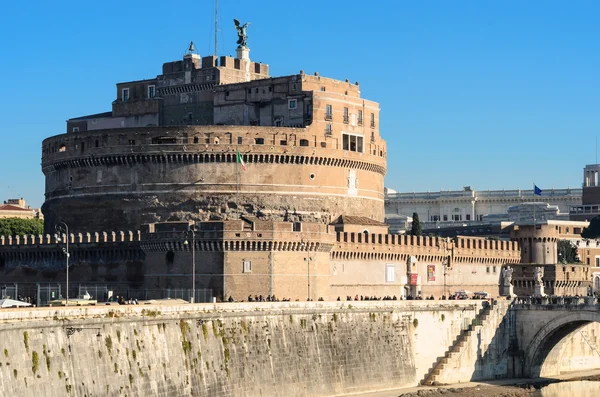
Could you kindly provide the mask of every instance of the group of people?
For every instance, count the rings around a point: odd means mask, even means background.
[[[281,299],[281,300],[274,295],[268,295],[264,298],[263,295],[255,295],[253,298],[250,294],[248,297],[248,302],[289,302],[290,300],[289,298],[285,298]],[[234,302],[233,298],[229,295],[228,302]]]
[[[346,296],[346,301],[353,301],[351,300],[358,301],[367,301],[386,300],[398,300],[398,298],[394,295],[393,297],[388,295],[384,296],[385,297],[367,296],[360,295],[355,295],[354,299],[350,296]],[[337,300],[337,301],[341,301],[341,299],[338,295]]]
[[[133,298],[128,298],[128,299],[123,296],[113,296],[107,301],[112,302],[116,302],[120,305],[137,305],[139,304],[137,299]]]

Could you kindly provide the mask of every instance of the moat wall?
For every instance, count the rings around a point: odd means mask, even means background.
[[[110,306],[61,309],[0,310],[0,390],[4,395],[19,396],[41,395],[45,396],[138,395],[167,396],[328,396],[417,385],[437,358],[442,355],[460,330],[471,322],[481,309],[482,301],[455,302],[405,301],[353,302],[259,303],[171,306]]]

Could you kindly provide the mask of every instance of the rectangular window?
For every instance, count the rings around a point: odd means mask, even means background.
[[[122,91],[122,98],[121,96],[122,101],[128,101],[129,99],[129,88],[123,88]]]
[[[375,117],[374,113],[371,113],[371,120],[370,124],[371,128],[374,128],[375,126]]]
[[[470,214],[466,214],[466,220],[469,221],[470,219]]]
[[[155,97],[155,86],[153,85],[149,85],[148,88],[148,98],[151,99]]]
[[[243,138],[240,136],[238,136],[237,141],[238,144],[242,144],[243,142]]]
[[[358,113],[358,125],[362,125],[363,123],[363,114],[362,110],[359,110]]]
[[[293,109],[297,109],[297,100],[295,99],[292,99],[288,100],[288,109],[293,110]]]
[[[344,150],[363,153],[363,137],[361,136],[349,134],[342,134],[343,151]]]
[[[281,127],[283,124],[283,122],[281,118],[277,118],[275,121],[275,126],[277,127]]]
[[[302,226],[301,222],[293,222],[293,231],[296,232],[301,232],[302,230]]]
[[[332,118],[332,105],[327,104],[326,107],[326,112],[325,119],[327,120],[331,120]]]
[[[319,89],[323,92],[327,91],[326,90],[326,87],[325,86],[321,86],[321,89]]]
[[[72,132],[78,132],[79,131],[79,127],[73,127]]]
[[[596,257],[595,259],[596,263],[596,266],[600,266],[600,258]]]
[[[395,280],[395,266],[392,264],[387,264],[386,267],[386,282],[391,283],[393,283]]]
[[[328,123],[325,128],[325,132],[327,135],[331,135],[332,133],[332,124]]]
[[[250,260],[243,260],[243,273],[248,273],[252,272],[252,264]]]
[[[343,118],[344,116],[343,122],[347,124],[349,121],[349,109],[346,107],[344,107],[344,111]]]
[[[448,216],[446,215],[444,215],[443,218],[444,221],[448,221]]]
[[[128,144],[131,146],[135,145],[135,140],[130,140],[129,139]]]

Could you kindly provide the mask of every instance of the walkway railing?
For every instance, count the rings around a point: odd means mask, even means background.
[[[587,296],[583,297],[577,296],[551,296],[537,297],[526,296],[522,297],[516,297],[513,301],[514,305],[528,306],[532,305],[543,306],[587,306],[600,305],[600,298],[592,296]]]

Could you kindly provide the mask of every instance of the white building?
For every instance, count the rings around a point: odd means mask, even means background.
[[[468,186],[458,191],[421,192],[413,193],[399,193],[387,188],[385,192],[385,214],[397,214],[411,217],[416,212],[419,216],[420,221],[424,223],[424,227],[439,226],[450,226],[458,224],[471,224],[483,221],[485,216],[508,215],[508,208],[528,202],[547,203],[558,208],[559,213],[568,213],[571,206],[581,205],[582,199],[582,189],[542,189],[542,196],[533,196],[533,190],[497,190],[477,191]]]

